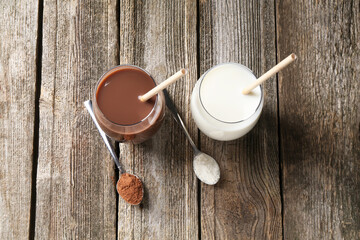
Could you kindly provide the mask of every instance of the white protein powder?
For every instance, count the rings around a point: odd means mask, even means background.
[[[213,158],[208,155],[204,153],[201,153],[197,155],[196,156],[193,163],[194,170],[197,177],[203,182],[207,184],[212,185],[216,184],[220,178],[220,169],[218,164]]]

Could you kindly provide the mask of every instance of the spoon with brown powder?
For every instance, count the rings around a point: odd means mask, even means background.
[[[93,101],[89,100],[84,102],[84,104],[94,122],[110,153],[116,165],[119,170],[120,177],[117,183],[116,187],[119,194],[125,201],[132,205],[136,205],[140,204],[143,198],[144,188],[143,190],[143,185],[139,177],[135,175],[127,173],[125,171],[121,166],[113,148],[110,143],[109,139],[105,133],[101,128],[98,123],[93,112],[92,103]]]

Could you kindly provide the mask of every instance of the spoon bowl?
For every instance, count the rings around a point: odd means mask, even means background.
[[[141,180],[137,175],[126,173],[123,174],[122,173],[117,182],[116,187],[118,193],[124,200],[125,201],[131,205],[135,205],[134,206],[138,205],[142,202],[144,194],[144,188]],[[130,175],[136,178],[141,184],[141,190],[142,188],[141,194],[140,201],[136,202],[128,201],[126,196],[123,196],[121,190],[119,190],[119,188],[121,184],[121,178],[126,175]]]
[[[218,164],[214,158],[204,153],[199,151],[194,155],[193,166],[194,171],[197,177],[203,182],[209,185],[213,185],[217,183],[219,181],[220,177],[220,169]]]

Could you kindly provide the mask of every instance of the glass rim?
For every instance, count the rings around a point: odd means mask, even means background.
[[[94,97],[94,101],[98,109],[100,114],[109,122],[118,126],[127,127],[134,126],[142,123],[143,122],[154,112],[158,101],[159,94],[160,93],[156,94],[156,99],[153,107],[149,113],[148,115],[138,122],[131,124],[120,124],[110,120],[106,116],[101,110],[97,103],[97,92],[99,85],[102,81],[105,75],[112,71],[113,70],[120,67],[124,67],[128,66],[139,69],[145,73],[151,78],[155,85],[156,88],[157,84],[153,77],[151,76],[149,72],[142,68],[138,66],[130,64],[121,64],[111,68],[102,74],[97,83],[95,89],[93,99]]]
[[[214,66],[207,70],[201,77],[198,91],[200,103],[202,107],[209,116],[218,121],[223,123],[230,124],[235,124],[247,121],[249,119],[255,115],[259,109],[263,101],[264,96],[263,89],[261,84],[259,85],[260,87],[261,97],[258,105],[255,110],[250,116],[245,119],[244,119],[237,121],[230,122],[221,120],[215,117],[211,114],[209,112],[205,107],[202,101],[201,94],[201,88],[203,80],[210,71],[218,67],[223,65],[232,64],[240,66],[245,68],[246,69],[253,75],[257,78],[255,74],[247,67],[246,66],[239,63],[232,62],[229,62],[225,63],[221,63]]]

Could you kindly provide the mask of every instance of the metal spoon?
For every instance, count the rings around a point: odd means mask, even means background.
[[[196,146],[190,136],[180,116],[166,89],[163,90],[165,96],[166,104],[169,109],[172,113],[176,121],[182,128],[185,134],[194,150],[194,156],[193,165],[194,171],[197,177],[203,182],[209,185],[213,185],[217,183],[220,178],[220,169],[218,164],[215,159],[208,155],[200,151]]]
[[[119,174],[121,175],[117,183],[117,189],[118,191],[118,186],[120,182],[122,176],[126,173],[124,169],[121,166],[119,162],[119,160],[115,153],[115,152],[111,144],[110,143],[109,139],[104,131],[102,130],[95,117],[92,106],[92,101],[90,100],[88,100],[84,102],[84,104],[89,113],[99,132],[104,141],[104,142],[110,153],[116,165],[119,170]],[[142,183],[141,179],[137,176],[136,175],[127,173],[127,174],[132,175],[139,179],[142,185],[142,194],[141,199],[138,203],[134,204],[133,204],[129,202],[123,198],[119,192],[119,194],[125,201],[132,205],[136,205],[140,204],[143,198],[144,192],[143,184]]]

